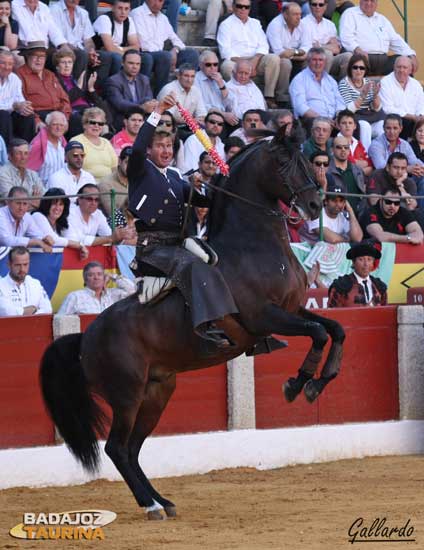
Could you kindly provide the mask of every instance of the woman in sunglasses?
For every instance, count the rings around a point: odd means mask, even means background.
[[[360,140],[367,151],[371,143],[371,139],[383,133],[383,123],[385,115],[381,108],[381,101],[379,96],[380,84],[367,78],[369,67],[368,59],[363,54],[354,54],[350,59],[347,70],[347,76],[339,82],[339,91],[346,105],[346,108],[355,114],[360,126]]]
[[[83,168],[92,174],[97,181],[110,174],[118,163],[118,158],[112,146],[109,141],[101,136],[106,125],[106,115],[104,111],[96,106],[85,110],[82,117],[83,133],[74,137],[75,140],[83,144],[85,153]]]

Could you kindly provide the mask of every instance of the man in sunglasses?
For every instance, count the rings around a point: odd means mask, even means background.
[[[330,163],[329,169],[329,173],[337,184],[345,186],[348,193],[364,195],[366,191],[365,177],[362,169],[348,160],[350,152],[350,144],[348,138],[342,136],[338,136],[334,138],[332,147],[333,157]],[[358,213],[361,204],[365,208],[366,199],[362,197],[349,197],[349,202],[355,212]]]
[[[59,188],[63,189],[66,195],[76,195],[78,191],[83,185],[89,184],[96,185],[94,177],[88,172],[82,168],[85,155],[83,145],[77,141],[69,141],[65,147],[65,157],[66,165],[62,168],[51,175],[48,180],[46,185],[47,189],[54,188]],[[70,201],[76,204],[76,197],[71,196]]]
[[[420,226],[414,217],[413,213],[401,206],[401,191],[396,186],[387,190],[379,200],[377,204],[368,208],[360,217],[360,222],[366,237],[374,238],[381,242],[407,243],[417,245],[423,243],[423,233]]]
[[[224,145],[220,137],[224,127],[224,119],[222,114],[217,111],[211,111],[205,116],[204,131],[212,143],[221,158],[225,157]],[[192,135],[184,142],[184,158],[183,173],[185,173],[197,169],[200,155],[204,152],[204,148],[197,137],[198,136]]]
[[[208,111],[212,109],[220,111],[225,120],[225,122],[231,126],[235,126],[239,123],[239,119],[234,113],[234,101],[219,70],[219,63],[217,55],[213,51],[205,50],[199,55],[199,64],[200,70],[196,73],[195,80],[195,84],[201,92],[205,107]]]
[[[378,0],[359,0],[359,6],[353,7],[345,11],[340,20],[340,36],[343,47],[349,52],[362,54],[368,58],[371,75],[389,74],[393,69],[394,61],[398,55],[407,56],[411,59],[413,67],[413,74],[418,70],[418,61],[415,52],[395,30],[390,21],[384,16],[376,11],[378,6]],[[395,54],[389,56],[389,51]]]
[[[324,48],[326,56],[326,71],[338,80],[346,76],[347,68],[352,52],[342,52],[342,49],[335,24],[328,18],[324,17],[326,11],[328,7],[328,0],[309,0],[309,4],[311,13],[302,19],[303,33],[306,51],[315,46]]]
[[[233,71],[235,63],[242,58],[250,61],[252,66],[251,79],[257,76],[264,76],[264,94],[269,108],[276,108],[276,102],[286,100],[286,79],[284,75],[283,61],[278,55],[269,53],[268,41],[259,21],[253,18],[249,17],[251,6],[250,0],[233,0],[233,14],[223,21],[218,28],[217,39],[221,58],[224,60],[221,66],[221,70],[225,79],[229,80]]]
[[[99,191],[96,185],[90,184],[86,184],[81,187],[78,192],[79,196],[77,200],[76,204],[71,204],[68,220],[69,227],[63,232],[63,236],[71,240],[79,242],[85,246],[94,246],[108,244],[116,244],[135,237],[131,228],[117,227],[113,232],[108,224],[105,216],[99,208]]]

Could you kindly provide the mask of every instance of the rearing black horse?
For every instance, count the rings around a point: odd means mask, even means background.
[[[112,408],[113,418],[105,449],[141,506],[146,507],[149,519],[162,519],[162,507],[168,516],[176,515],[175,505],[157,492],[146,477],[138,462],[140,447],[156,426],[175,388],[177,373],[215,365],[240,355],[267,335],[310,336],[313,343],[296,378],[289,378],[284,387],[285,396],[290,402],[304,389],[307,400],[312,402],[339,371],[345,332],[337,322],[317,316],[301,307],[306,289],[306,275],[290,248],[285,224],[277,203],[280,199],[306,217],[317,218],[321,208],[321,201],[308,164],[298,150],[298,144],[281,132],[270,140],[259,141],[242,151],[232,162],[230,176],[217,182],[223,192],[216,191],[212,204],[209,241],[220,257],[218,265],[230,288],[239,311],[239,315],[226,317],[217,323],[235,343],[234,347],[205,354],[202,340],[193,333],[190,313],[179,291],[174,289],[163,300],[142,306],[135,294],[115,304],[99,315],[83,334],[68,335],[57,340],[47,348],[41,363],[40,378],[45,402],[52,418],[72,453],[88,470],[94,470],[98,462],[97,434],[102,434],[103,415],[92,394],[100,394]],[[329,334],[333,341],[319,378],[314,379]],[[230,197],[229,192],[241,198]]]

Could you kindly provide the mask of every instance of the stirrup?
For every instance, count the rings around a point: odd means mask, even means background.
[[[139,301],[142,305],[150,302],[154,299],[167,293],[175,286],[171,279],[165,277],[161,277],[145,276],[138,280],[137,283],[138,292],[137,292]]]
[[[183,247],[187,250],[193,254],[197,256],[203,261],[208,264],[213,266],[217,265],[218,261],[218,256],[211,246],[201,239],[194,237],[187,237],[183,242]]]

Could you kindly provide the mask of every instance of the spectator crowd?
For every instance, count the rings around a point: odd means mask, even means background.
[[[38,246],[48,253],[55,246],[77,248],[82,259],[88,258],[90,246],[101,244],[136,244],[134,221],[127,209],[127,165],[137,133],[159,101],[170,93],[197,120],[221,157],[228,161],[257,137],[250,130],[255,128],[282,129],[289,135],[296,123],[304,129],[303,151],[325,196],[322,218],[289,228],[293,242],[359,243],[364,239],[415,245],[423,243],[424,198],[424,94],[422,85],[415,77],[419,62],[415,51],[395,30],[391,22],[378,11],[378,0],[361,0],[356,4],[340,0],[299,0],[285,3],[267,0],[191,0],[191,8],[207,11],[202,52],[185,44],[178,34],[179,0],[111,0],[110,9],[101,14],[93,0],[62,0],[44,3],[39,0],[0,0],[0,246],[16,247],[9,259],[10,272],[0,291],[1,295],[27,284],[37,293],[38,304],[4,305],[3,311],[20,311],[25,315],[45,311],[45,294],[28,276],[27,247]],[[173,137],[173,166],[206,195],[208,183],[219,170],[174,107],[160,116],[159,128]],[[85,291],[66,299],[61,311],[74,311],[80,303],[111,304],[113,295],[102,294],[107,279],[100,265],[92,265],[84,274]],[[196,208],[189,222],[191,232],[207,239],[208,209]],[[110,192],[116,192],[116,208],[111,209]],[[115,296],[128,293],[129,284]]]

